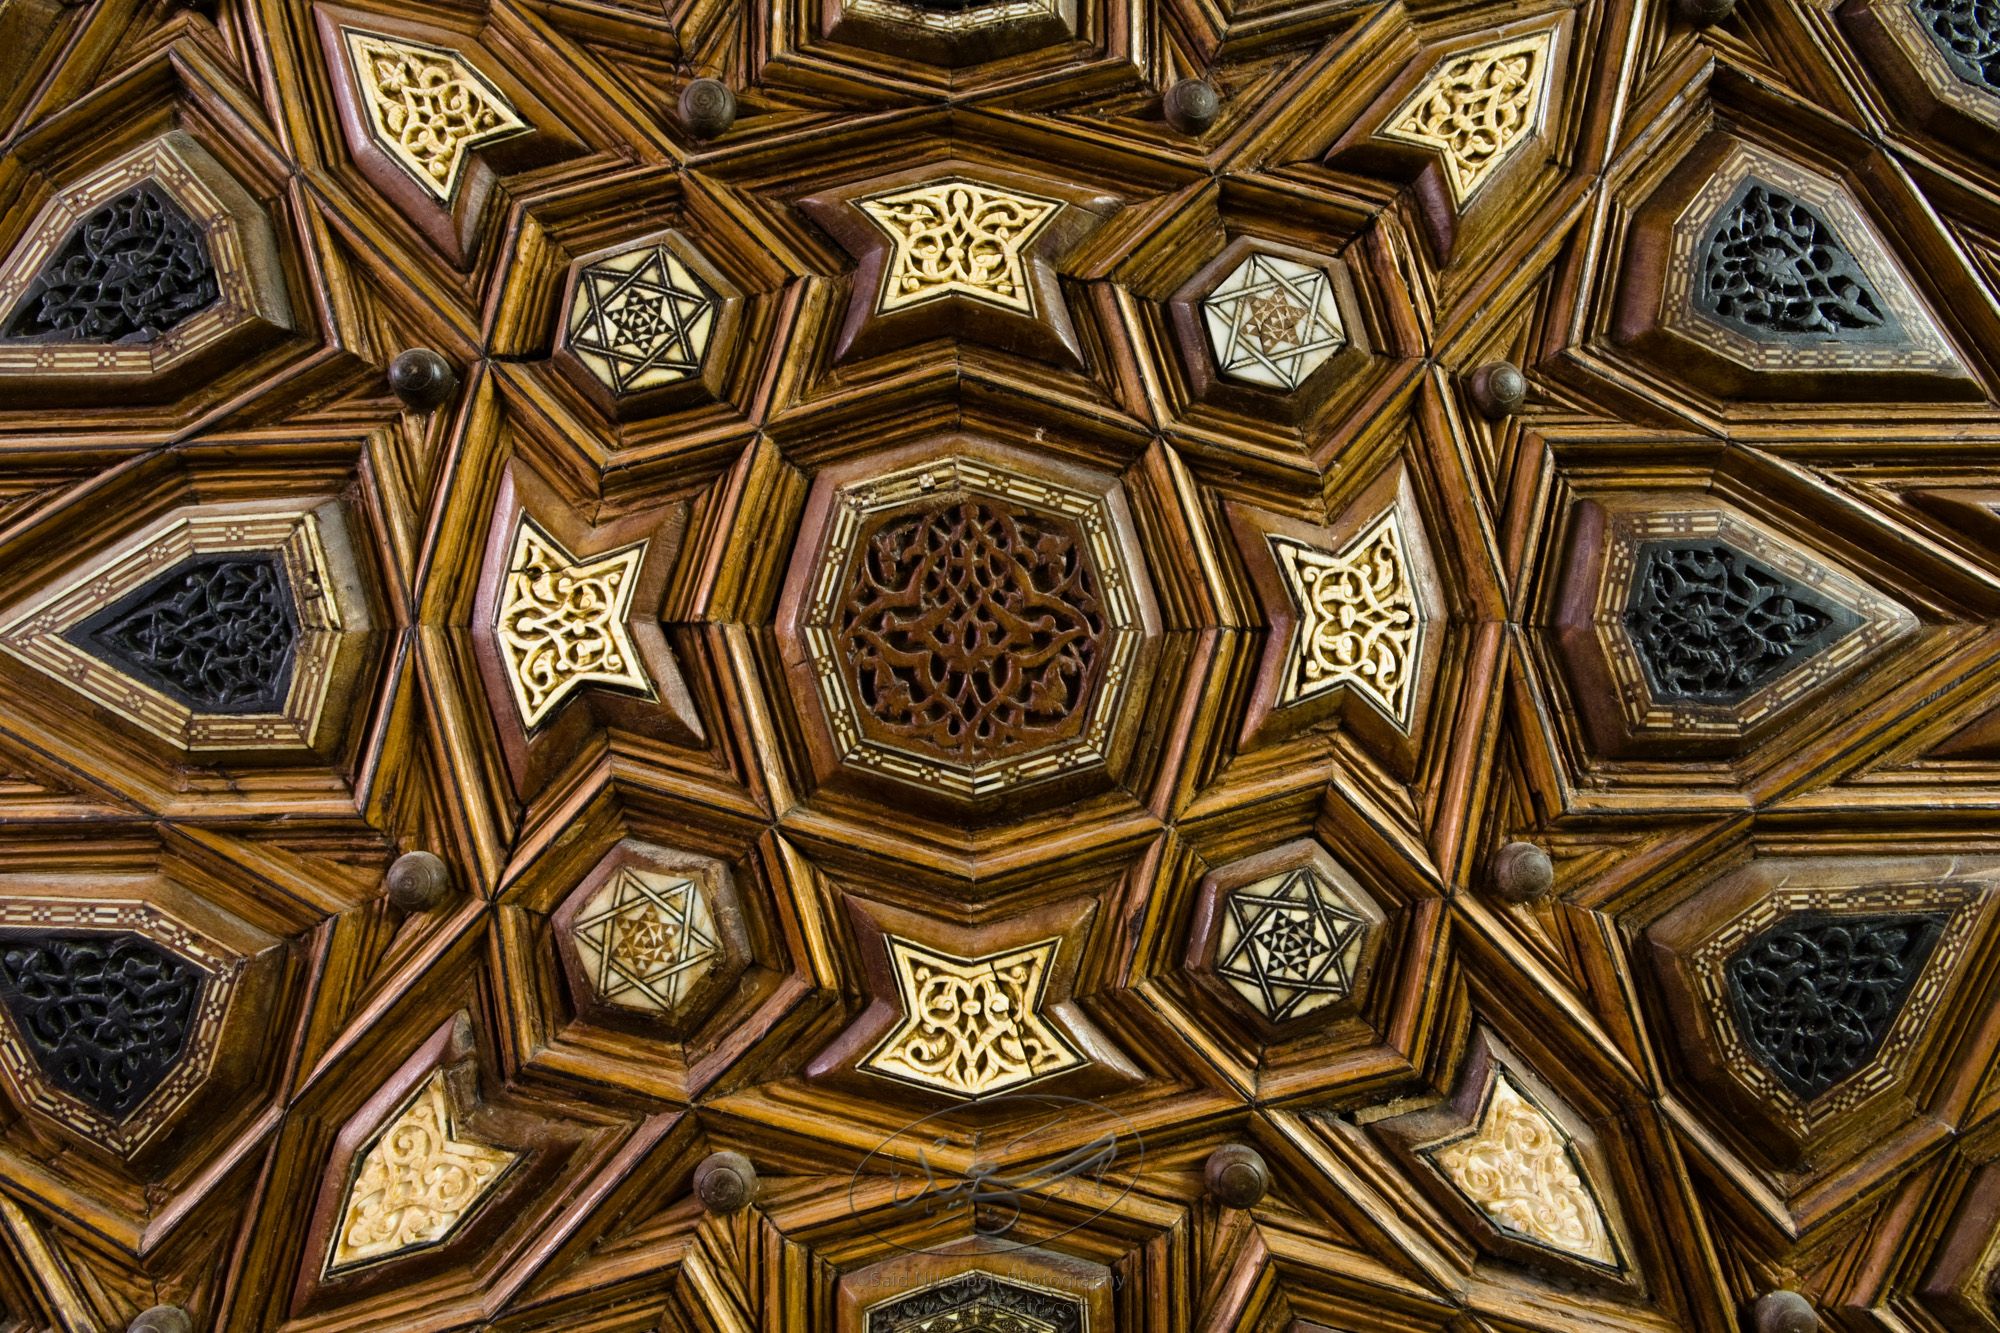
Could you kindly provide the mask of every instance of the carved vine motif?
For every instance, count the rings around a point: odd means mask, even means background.
[[[1106,626],[1096,575],[1070,522],[974,498],[956,500],[893,520],[873,535],[857,560],[839,625],[839,637],[857,701],[897,742],[955,762],[979,762],[1064,739],[1083,711],[1096,681]]]
[[[574,940],[593,989],[602,1001],[644,1011],[673,1014],[714,965],[719,952],[716,926],[706,898],[693,878],[627,868],[596,893],[574,921]]]
[[[1695,290],[1695,304],[1707,314],[1755,338],[1836,339],[1896,329],[1862,267],[1822,217],[1809,206],[1754,180],[1715,221],[1702,261],[1702,277]]]
[[[1944,925],[1942,916],[1913,914],[1863,916],[1799,913],[1775,924],[1744,943],[1729,960],[1726,971],[1728,991],[1738,1028],[1752,1055],[1798,1097],[1809,1101],[1872,1061],[1937,944]]]
[[[1855,624],[1854,616],[1732,548],[1717,542],[1648,545],[1639,552],[1631,599],[1623,618],[1656,696],[1716,705],[1737,702],[1794,661],[1818,651]]]
[[[1216,972],[1265,1017],[1277,1023],[1307,1014],[1344,999],[1351,991],[1368,921],[1348,904],[1339,891],[1315,870],[1304,866],[1234,889],[1224,900],[1225,915],[1219,937]]]
[[[1540,126],[1548,81],[1552,33],[1542,32],[1473,50],[1445,60],[1390,119],[1381,137],[1432,149],[1440,155],[1453,200],[1462,203],[1471,197]]]
[[[2000,0],[1911,0],[1911,6],[1942,54],[1960,78],[2000,93]]]
[[[524,514],[520,522],[496,614],[496,631],[515,703],[525,727],[534,728],[576,691],[588,685],[602,685],[651,695],[651,686],[627,627],[647,543],[642,541],[585,561],[574,557]]]
[[[204,555],[187,559],[77,626],[70,634],[73,643],[197,712],[216,714],[269,713],[283,708],[300,632],[283,560],[273,552]]]
[[[1452,1184],[1502,1231],[1607,1267],[1617,1267],[1618,1259],[1598,1199],[1584,1179],[1569,1138],[1551,1118],[1501,1074],[1494,1075],[1480,1119],[1470,1133],[1423,1150]]]
[[[973,960],[943,954],[891,937],[888,942],[902,1006],[902,1021],[860,1063],[861,1068],[960,1098],[973,1099],[1015,1088],[1083,1063],[1083,1058],[1043,1017],[1039,1007],[1059,941],[1053,939]]]
[[[179,204],[149,180],[100,205],[81,220],[39,271],[7,322],[3,336],[12,339],[97,343],[148,343],[217,302],[221,292],[206,239]]]
[[[1277,703],[1283,707],[1344,685],[1355,689],[1404,730],[1410,725],[1422,624],[1402,535],[1394,512],[1386,513],[1337,555],[1275,536],[1270,540],[1288,591],[1301,616]]]
[[[438,200],[448,202],[456,192],[468,155],[481,146],[529,129],[499,90],[454,51],[348,29],[345,34],[350,57],[364,101],[371,137]]]
[[[117,1120],[139,1107],[170,1073],[187,1048],[205,975],[197,966],[135,933],[79,931],[47,932],[9,931],[0,936],[0,997],[26,1046],[50,1084]]]
[[[1027,281],[1023,251],[1065,207],[1062,203],[977,182],[952,178],[859,201],[859,207],[893,243],[877,305],[878,314],[957,294],[1032,316],[1035,306]]]
[[[444,1073],[435,1072],[368,1146],[349,1188],[325,1271],[330,1273],[446,1241],[521,1157],[517,1152],[458,1137]]]
[[[1008,1280],[991,1273],[974,1271],[877,1304],[866,1312],[863,1333],[1087,1333],[1087,1315],[1081,1299]]]

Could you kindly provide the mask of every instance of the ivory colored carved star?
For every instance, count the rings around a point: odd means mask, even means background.
[[[628,626],[647,542],[641,541],[586,561],[576,558],[525,514],[521,515],[495,623],[513,697],[524,727],[533,728],[585,686],[597,685],[654,695]]]
[[[1045,360],[1081,366],[1081,348],[1057,280],[1056,264],[1116,206],[1114,201],[1051,181],[965,163],[943,163],[832,190],[801,200],[801,208],[857,259],[853,293],[836,356],[844,360],[944,336],[973,340]]]

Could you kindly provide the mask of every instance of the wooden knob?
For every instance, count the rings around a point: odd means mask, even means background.
[[[417,850],[403,853],[391,864],[385,876],[387,894],[393,906],[405,913],[426,912],[438,906],[450,895],[451,883],[449,869],[441,858],[429,851]]]
[[[1551,859],[1541,847],[1529,842],[1515,841],[1504,845],[1494,854],[1491,870],[1494,890],[1501,897],[1511,902],[1522,903],[1546,897],[1554,888],[1554,871]]]
[[[1169,87],[1163,97],[1163,109],[1166,120],[1178,131],[1186,135],[1197,136],[1206,131],[1218,118],[1220,107],[1220,97],[1213,85],[1203,79],[1183,79]]]
[[[186,1310],[177,1305],[161,1304],[149,1308],[140,1313],[128,1326],[128,1333],[193,1333],[193,1322]]]
[[[455,395],[460,385],[457,374],[442,356],[429,348],[417,347],[400,352],[390,364],[387,376],[392,391],[411,409],[428,413],[443,405]]]
[[[738,112],[736,97],[726,84],[714,78],[699,78],[686,85],[679,98],[679,117],[685,130],[698,140],[708,140],[721,136],[732,127]]]
[[[1486,418],[1497,420],[1518,411],[1525,402],[1528,387],[1524,374],[1508,361],[1494,361],[1478,367],[1469,377],[1468,388],[1475,405]]]
[[[1708,26],[1724,21],[1732,15],[1735,7],[1735,0],[1675,0],[1676,11],[1684,21],[1697,26]]]
[[[754,1199],[758,1184],[755,1168],[748,1158],[737,1152],[725,1150],[712,1153],[697,1166],[694,1175],[694,1190],[703,1205],[712,1213],[730,1214],[747,1207]]]
[[[1229,1208],[1247,1209],[1262,1201],[1269,1189],[1269,1168],[1264,1158],[1255,1148],[1244,1144],[1228,1144],[1214,1150],[1207,1159],[1204,1170],[1205,1183],[1211,1197]]]
[[[1752,1308],[1752,1323],[1755,1333],[1815,1333],[1819,1326],[1819,1319],[1811,1303],[1797,1291],[1781,1289],[1767,1292],[1758,1297]]]

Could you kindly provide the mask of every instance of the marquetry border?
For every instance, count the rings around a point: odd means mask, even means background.
[[[71,930],[137,934],[183,958],[203,974],[202,990],[183,1052],[161,1083],[125,1117],[115,1119],[46,1082],[35,1059],[27,1049],[10,1011],[0,1005],[0,1070],[18,1101],[129,1158],[154,1135],[199,1091],[213,1067],[225,1018],[245,959],[159,907],[143,901],[115,899],[0,898],[0,929]]]
[[[47,202],[27,229],[23,243],[0,266],[0,318],[10,318],[50,257],[67,242],[74,227],[100,205],[141,184],[151,182],[178,204],[203,235],[220,292],[212,304],[145,343],[102,343],[0,338],[0,384],[27,377],[80,381],[78,386],[163,380],[164,373],[198,357],[242,354],[293,329],[293,320],[272,224],[261,206],[193,137],[174,130],[121,156]]]
[[[308,508],[198,506],[176,513],[112,548],[53,592],[14,612],[0,627],[0,650],[74,689],[99,706],[179,748],[194,753],[311,750],[323,744],[338,710],[328,706],[340,683],[353,675],[372,620],[359,586],[343,517],[335,502]],[[276,712],[244,714],[202,713],[126,674],[67,640],[66,633],[91,615],[183,561],[198,556],[233,552],[269,552],[280,557],[297,613],[300,635],[284,707]]]
[[[1883,71],[1892,92],[1913,92],[1917,89],[1903,87],[1913,81],[1921,85],[1922,96],[1904,99],[1919,106],[1925,98],[1976,123],[1970,129],[2000,130],[2000,95],[1966,79],[1954,69],[1914,11],[1911,0],[1849,0],[1836,11],[1843,25],[1867,55],[1888,68]],[[1988,136],[1983,143],[1990,153],[1993,145]]]
[[[1744,743],[1801,702],[1917,630],[1916,616],[1815,552],[1807,552],[1758,523],[1705,495],[1674,493],[1579,501],[1557,620],[1558,641],[1578,698],[1577,711],[1600,747],[1612,755],[1661,750],[1683,756],[1704,750],[1727,750]],[[1859,621],[1852,629],[1783,668],[1742,699],[1726,705],[1656,699],[1624,618],[1642,547],[1662,540],[1718,540],[1843,607]]]

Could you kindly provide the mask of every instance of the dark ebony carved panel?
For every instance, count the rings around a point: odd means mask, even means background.
[[[280,558],[272,553],[202,555],[182,562],[77,626],[69,636],[74,643],[200,713],[258,713],[278,711],[284,703],[299,635],[296,613]]]
[[[1752,177],[1717,218],[1703,258],[1703,270],[1693,293],[1697,309],[1755,339],[1896,340],[1904,336],[1898,321],[1888,311],[1862,268],[1828,223],[1809,206]]]
[[[166,1078],[187,1047],[196,1006],[206,978],[195,965],[132,932],[38,932],[0,932],[0,995],[27,1049],[52,1085],[116,1119],[131,1113]]]
[[[205,238],[181,207],[160,188],[144,182],[103,204],[83,218],[41,270],[9,318],[4,331],[7,338],[96,343],[148,342],[215,303],[221,292]]]
[[[1858,624],[1857,618],[1831,600],[1818,598],[1782,575],[1720,542],[1648,543],[1638,554],[1630,599],[1624,617],[1654,696],[1712,704],[1735,703],[1795,660],[1813,653]]]
[[[922,1333],[947,1329],[971,1333],[1086,1333],[1085,1306],[1077,1297],[1010,1282],[989,1273],[973,1272],[874,1306],[867,1314],[865,1333]]]
[[[1075,730],[1094,683],[1106,626],[1095,574],[1074,528],[1065,519],[1004,508],[982,499],[965,499],[892,520],[866,543],[852,575],[840,633],[859,702],[899,742],[956,762],[984,761],[1064,739]]]
[[[1800,912],[1753,936],[1728,960],[1727,988],[1742,1037],[1754,1057],[1798,1097],[1810,1100],[1860,1069],[1874,1057],[1936,945],[1945,920],[1942,915],[1907,914],[1855,916]]]
[[[1946,61],[1961,78],[2000,93],[2000,0],[1911,0],[1914,10]]]

